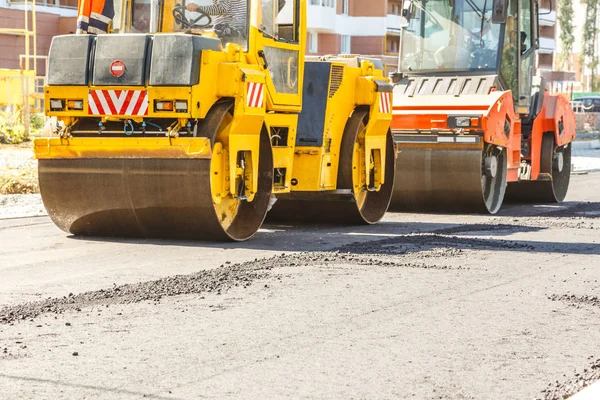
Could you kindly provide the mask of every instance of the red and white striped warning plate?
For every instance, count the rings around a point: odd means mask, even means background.
[[[380,92],[379,94],[380,98],[379,107],[379,111],[386,114],[391,112],[391,93],[387,92]]]
[[[247,107],[262,107],[264,102],[264,83],[247,82]]]
[[[124,115],[139,116],[148,114],[148,100],[147,91],[143,90],[90,90],[88,98],[88,111],[89,115]]]

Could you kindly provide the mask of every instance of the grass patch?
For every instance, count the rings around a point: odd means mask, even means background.
[[[12,177],[0,176],[0,194],[28,194],[39,193],[39,187],[38,183],[37,174],[32,176],[22,176]]]

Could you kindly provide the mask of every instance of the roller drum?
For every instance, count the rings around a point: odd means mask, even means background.
[[[224,240],[246,240],[260,228],[267,210],[272,189],[273,171],[272,153],[268,135],[264,131],[260,139],[258,191],[252,202],[230,198],[226,207],[215,205],[211,190],[211,159],[189,158],[127,158],[115,156],[108,158],[39,159],[39,182],[42,199],[50,217],[59,228],[75,235],[118,237]],[[204,133],[212,138],[223,121],[231,119],[223,117],[230,111],[231,105],[219,105],[207,118]]]
[[[507,167],[505,150],[493,156],[479,147],[463,147],[447,145],[446,149],[424,145],[399,145],[393,196],[390,211],[433,212],[476,213],[496,213],[502,204],[506,185],[506,175]]]
[[[371,191],[363,190],[357,195],[352,189],[354,185],[352,170],[358,158],[355,145],[358,136],[365,127],[368,114],[364,109],[353,113],[346,126],[340,152],[340,167],[338,173],[338,190],[317,192],[293,192],[279,196],[277,201],[267,216],[268,221],[287,222],[324,223],[355,225],[360,224],[373,224],[379,221],[385,214],[389,206],[392,194],[395,170],[394,142],[390,131],[387,136],[386,149],[385,182],[378,191]]]

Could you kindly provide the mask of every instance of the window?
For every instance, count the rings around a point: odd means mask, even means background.
[[[342,0],[342,14],[347,15],[349,14],[349,0]]]
[[[314,32],[309,32],[309,52],[312,53],[317,53],[318,51],[318,33]]]
[[[261,7],[262,15],[262,25],[259,27],[265,36],[290,43],[297,43],[298,39],[298,21],[299,1],[295,0],[263,0]]]
[[[386,53],[395,54],[399,53],[399,45],[400,41],[398,36],[392,36],[388,35],[386,38]]]
[[[388,14],[400,15],[401,13],[401,4],[402,3],[389,1],[388,4]]]
[[[518,48],[521,59],[519,67],[519,90],[518,105],[521,107],[529,107],[532,90],[532,80],[535,58],[532,49],[532,0],[523,0],[519,2],[518,20],[519,24]]]
[[[342,35],[341,38],[341,53],[344,54],[349,54],[351,51],[351,36],[349,35]]]
[[[531,3],[526,0],[520,3],[519,15],[520,37],[519,35],[520,51],[522,55],[532,48],[531,41],[531,34],[532,30],[531,23]]]
[[[516,1],[509,1],[508,13],[505,25],[504,39],[504,43],[500,68],[500,73],[507,86],[506,88],[512,91],[514,101],[518,98],[517,59],[518,61],[516,36],[517,28],[515,19],[516,9]]]
[[[310,0],[310,5],[313,5],[333,8],[335,5],[335,0]]]

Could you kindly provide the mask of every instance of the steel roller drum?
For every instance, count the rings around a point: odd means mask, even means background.
[[[385,215],[391,200],[395,169],[394,144],[392,134],[388,134],[386,144],[386,151],[385,182],[379,191],[363,191],[358,197],[353,191],[352,171],[356,137],[365,126],[363,122],[367,114],[363,111],[353,113],[347,125],[340,151],[341,151],[340,169],[338,173],[338,191],[306,192],[293,191],[289,194],[277,196],[277,201],[267,216],[267,221],[278,221],[343,224],[373,224],[377,222]]]
[[[51,158],[39,159],[38,170],[41,197],[50,217],[59,228],[75,235],[119,237],[224,240],[246,240],[260,228],[266,214],[272,189],[273,158],[268,136],[265,132],[260,138],[258,190],[253,201],[229,199],[225,206],[215,206],[211,192],[211,158],[179,158],[119,157],[118,151],[106,157],[88,158]],[[226,104],[214,108],[216,109],[207,119],[203,131],[209,137],[214,137],[214,132],[223,122],[231,106]]]
[[[502,152],[496,159],[493,174],[486,173],[486,165],[481,146],[466,147],[462,145],[446,145],[442,148],[422,145],[403,145],[399,146],[393,197],[390,206],[390,211],[480,213],[496,213],[501,206],[506,186],[506,153]]]
[[[140,237],[224,240],[232,239],[237,240],[247,239],[259,228],[265,215],[260,213],[260,205],[268,202],[270,192],[257,195],[253,203],[244,202],[240,203],[236,218],[228,228],[222,226],[215,211],[210,190],[210,160],[148,159],[88,159],[58,160],[39,160],[39,179],[43,202],[53,222],[60,228],[75,235],[86,235],[120,237]]]

